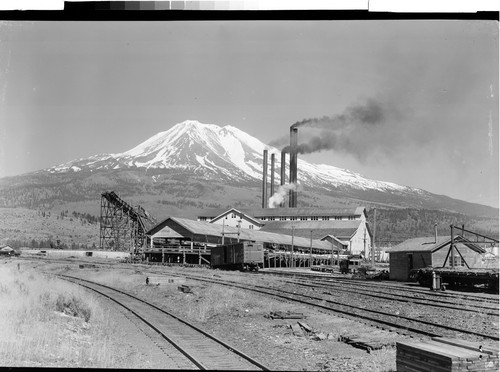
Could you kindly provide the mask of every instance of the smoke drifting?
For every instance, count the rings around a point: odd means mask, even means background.
[[[279,187],[275,193],[269,198],[268,205],[269,208],[276,208],[280,206],[280,204],[284,202],[288,196],[288,192],[291,190],[296,191],[297,189],[297,185],[295,184],[286,184],[279,186]]]
[[[299,128],[299,142],[297,150],[299,154],[308,154],[324,150],[335,150],[352,154],[363,161],[374,147],[384,148],[390,138],[394,138],[394,130],[401,115],[394,109],[373,99],[369,99],[362,104],[349,106],[341,114],[333,116],[324,116],[320,118],[311,118],[296,122],[291,127]],[[286,144],[282,151],[289,152],[289,137],[284,137],[269,144],[280,147]],[[377,141],[373,141],[376,137]]]
[[[365,105],[352,106],[346,109],[344,113],[333,117],[324,116],[320,118],[305,119],[299,122],[294,123],[291,127],[311,126],[328,129],[332,129],[336,127],[345,127],[345,126],[359,123],[368,125],[381,123],[384,118],[384,109],[380,104],[373,100],[368,100]]]

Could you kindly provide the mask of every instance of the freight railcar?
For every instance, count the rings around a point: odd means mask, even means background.
[[[499,269],[473,269],[465,270],[445,268],[441,268],[425,267],[427,268],[415,269],[410,272],[410,278],[419,282],[420,285],[433,288],[433,275],[438,278],[439,286],[437,287],[464,288],[485,287],[494,292],[498,293],[499,287]]]
[[[216,247],[211,248],[211,264],[212,268],[217,268],[231,270],[254,270],[256,271],[264,266],[264,252],[263,245],[259,243],[243,242],[235,244]]]

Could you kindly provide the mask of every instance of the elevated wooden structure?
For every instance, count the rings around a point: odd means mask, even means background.
[[[133,253],[144,246],[145,240],[145,234],[150,225],[154,224],[154,220],[142,207],[138,206],[135,208],[131,206],[117,195],[114,191],[101,193],[101,200],[100,235],[100,249],[120,251],[129,251]]]

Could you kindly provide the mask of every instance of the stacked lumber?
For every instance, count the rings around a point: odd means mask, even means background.
[[[417,343],[396,342],[397,347],[396,362],[398,372],[442,372],[489,371],[499,371],[498,349],[483,346],[479,343],[467,342],[460,339],[455,339],[439,337],[435,337],[431,340]]]

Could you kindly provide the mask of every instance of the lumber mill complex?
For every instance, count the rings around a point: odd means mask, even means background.
[[[497,262],[493,263],[491,251],[498,250],[498,241],[462,227],[450,226],[450,235],[425,237],[410,239],[383,252],[374,246],[373,233],[367,221],[366,208],[362,206],[342,208],[308,208],[298,207],[296,186],[297,180],[297,127],[291,126],[290,131],[290,145],[281,152],[279,189],[276,188],[275,171],[277,154],[270,154],[270,168],[268,150],[263,150],[262,187],[262,205],[258,208],[234,208],[201,210],[196,220],[170,216],[159,223],[140,206],[133,207],[112,191],[101,194],[100,248],[104,250],[125,251],[130,253],[133,259],[157,264],[177,264],[210,265],[212,248],[242,243],[257,243],[262,245],[263,258],[258,268],[305,267],[323,271],[339,267],[344,263],[353,270],[363,262],[368,265],[388,258],[390,279],[403,281],[414,280],[427,284],[432,273],[458,283],[463,282],[467,285],[484,284],[498,287],[498,270],[492,275],[491,270]],[[289,156],[289,176],[287,185],[285,174],[287,155]],[[448,272],[461,271],[459,276]],[[273,197],[282,193],[278,199]]]

